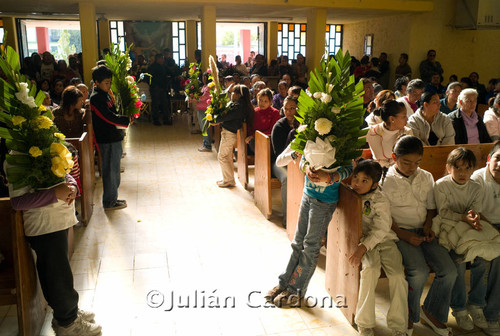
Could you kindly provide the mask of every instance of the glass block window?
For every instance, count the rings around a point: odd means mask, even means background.
[[[328,54],[336,54],[338,50],[342,47],[343,27],[343,25],[332,24],[328,24],[326,25],[325,42],[326,40]]]
[[[176,63],[181,66],[185,63],[186,55],[186,25],[185,21],[172,21],[172,56]]]
[[[110,21],[110,28],[111,42],[116,44],[119,43],[119,47],[122,52],[125,52],[125,39],[124,26],[124,22],[122,21]],[[107,48],[109,46],[103,46],[103,48]]]
[[[305,58],[306,54],[306,23],[278,23],[278,56],[284,55],[288,56],[289,60],[295,60],[298,54],[301,53]]]
[[[373,34],[367,34],[365,35],[364,46],[364,55],[372,56],[373,44]]]

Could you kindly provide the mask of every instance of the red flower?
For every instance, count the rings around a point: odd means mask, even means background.
[[[207,73],[211,73],[211,69],[207,69]]]
[[[193,94],[190,94],[191,99],[193,96]]]
[[[134,113],[134,118],[137,118],[135,119],[139,118],[140,114],[141,113],[136,113],[135,115]]]
[[[206,102],[208,104],[212,103],[211,102],[211,99],[207,99]]]
[[[192,84],[191,89],[194,89],[194,86]]]
[[[191,83],[190,82],[189,78],[188,80],[185,81],[185,84]]]

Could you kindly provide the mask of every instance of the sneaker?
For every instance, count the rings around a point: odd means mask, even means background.
[[[407,336],[407,332],[406,331],[392,330],[392,335],[395,336]]]
[[[276,286],[269,291],[268,292],[265,296],[266,301],[270,303],[272,303],[275,298],[282,292],[285,290],[281,289],[279,285],[277,286]]]
[[[429,326],[437,335],[444,336],[451,336],[454,334],[453,333],[450,327],[445,328],[441,328],[435,325],[429,317],[427,316],[422,307],[421,308],[420,313],[420,317],[422,321],[423,322]]]
[[[474,329],[474,324],[472,320],[469,315],[467,310],[461,310],[463,311],[456,312],[452,312],[452,315],[455,317],[458,327],[464,330],[470,331],[470,330]]]
[[[97,324],[86,321],[81,316],[77,316],[77,317],[68,327],[56,326],[54,329],[56,336],[94,336],[101,335],[101,326]]]
[[[92,312],[79,309],[77,313],[77,316],[79,316],[84,320],[91,323],[95,323],[95,314]],[[54,317],[52,320],[52,325],[54,329],[58,325],[57,321]]]
[[[225,182],[221,180],[222,181],[217,181],[216,183],[218,187],[223,188],[228,188],[236,186],[234,182]]]
[[[199,150],[197,151],[202,152],[212,152],[212,148],[208,148],[208,147],[203,146],[197,149]]]
[[[276,307],[283,308],[296,307],[300,306],[300,305],[302,298],[298,295],[287,290],[282,291],[279,295],[277,295],[273,301],[273,302]]]
[[[411,329],[407,329],[406,335],[408,336],[412,336],[413,334],[414,329],[412,327]]]
[[[493,336],[500,336],[500,326],[498,321],[487,321],[488,327],[489,328],[482,328],[482,330],[486,335]]]
[[[369,328],[361,327],[358,326],[358,334],[362,336],[374,336],[374,333],[373,328]]]
[[[117,200],[113,206],[108,207],[104,207],[105,212],[106,211],[111,210],[115,210],[122,209],[127,207],[127,204],[125,200]]]
[[[488,324],[484,315],[482,307],[471,305],[468,306],[468,311],[470,315],[472,318],[473,324],[480,328],[488,328]]]

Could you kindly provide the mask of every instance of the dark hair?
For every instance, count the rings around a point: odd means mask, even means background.
[[[286,102],[291,101],[295,103],[296,104],[298,104],[298,98],[295,97],[291,95],[288,95],[288,96],[284,98],[283,105],[284,106]]]
[[[388,56],[386,52],[381,52],[380,56],[381,55],[383,55],[387,57]]]
[[[302,91],[302,87],[298,86],[299,85],[295,85],[291,87],[290,86],[291,92],[292,94],[296,94],[300,95],[301,91]]]
[[[407,53],[401,53],[401,55],[399,56],[402,56],[407,62],[409,58]]]
[[[100,65],[92,69],[92,78],[96,83],[102,81],[106,79],[110,79],[114,76],[112,72],[108,67],[104,65]]]
[[[381,90],[376,96],[373,101],[370,102],[368,110],[377,116],[381,116],[381,113],[382,109],[380,106],[385,102],[389,100],[395,100],[396,98],[394,93],[390,90]],[[376,107],[378,103],[379,107]]]
[[[462,82],[467,84],[469,88],[473,86],[473,84],[469,77],[462,77],[460,80],[460,82]]]
[[[159,53],[155,55],[155,61],[160,60],[158,59],[164,58],[164,55]]]
[[[280,82],[279,80],[278,87],[281,85],[284,85],[287,89],[289,88],[288,83],[285,81],[281,80]]]
[[[458,80],[458,78],[456,74],[452,74],[451,76],[450,74],[449,80],[450,78],[450,82],[457,82]]]
[[[394,117],[398,114],[406,110],[404,103],[393,100],[388,100],[384,102],[380,112],[381,119],[385,122],[389,122],[389,117]]]
[[[418,137],[411,135],[404,135],[399,138],[394,146],[393,151],[396,157],[399,157],[410,154],[414,154],[423,155],[424,150],[422,141]]]
[[[368,55],[364,55],[361,59],[360,61],[361,65],[368,64],[369,62],[369,57]]]
[[[375,57],[372,57],[371,62],[375,68],[376,67],[379,65],[379,58]]]
[[[66,87],[62,93],[61,100],[61,107],[63,111],[68,112],[69,112],[70,107],[77,104],[79,98],[83,97],[83,95],[81,91],[76,88],[76,86],[71,85],[67,87]]]
[[[500,93],[496,93],[498,94],[494,97],[493,105],[492,103],[491,109],[498,115],[499,110],[497,106],[498,105],[500,105]]]
[[[408,85],[409,82],[409,78],[405,76],[403,76],[398,78],[397,78],[394,85],[394,89],[397,90],[401,90],[404,85]]]
[[[269,88],[265,88],[261,90],[260,90],[258,94],[257,95],[257,100],[262,96],[267,96],[271,102],[273,98],[273,94],[272,92]]]
[[[71,85],[75,85],[76,86],[78,84],[82,83],[82,79],[78,77],[74,77],[70,80],[69,84]]]
[[[500,140],[499,140],[495,142],[489,154],[491,156],[495,154],[499,149],[500,151]]]
[[[436,92],[433,92],[427,91],[423,93],[420,98],[420,104],[419,106],[423,107],[424,105],[424,103],[429,103],[433,96],[438,95]]]
[[[361,158],[357,160],[357,162],[356,166],[354,169],[352,175],[362,172],[364,173],[371,178],[373,183],[377,183],[381,179],[382,175],[382,168],[378,162],[374,160],[370,159],[365,159]]]
[[[233,92],[240,94],[240,98],[239,98],[237,103],[241,105],[243,108],[246,116],[246,120],[247,124],[252,125],[253,125],[254,113],[254,108],[251,102],[250,91],[245,85],[241,84],[238,84],[234,86],[234,90]]]
[[[479,80],[479,74],[476,72],[471,72],[469,75],[469,79],[471,75],[475,74]]]
[[[206,78],[208,84],[210,81],[210,73],[206,72],[203,73],[203,78]]]
[[[471,167],[474,168],[476,165],[476,158],[473,152],[469,149],[462,147],[458,147],[451,151],[448,156],[446,164],[450,166],[452,166],[456,167],[456,165],[459,161],[463,161]]]
[[[96,64],[97,66],[106,65],[106,60],[102,59],[104,60],[99,60]]]
[[[427,55],[428,55],[432,52],[436,53],[437,52],[433,49],[429,49],[431,50],[428,50]]]

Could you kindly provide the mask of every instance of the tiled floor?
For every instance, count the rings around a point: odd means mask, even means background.
[[[127,209],[105,213],[99,201],[102,185],[98,179],[94,214],[88,227],[75,227],[76,248],[71,262],[81,308],[95,311],[97,322],[103,326],[103,335],[118,336],[132,335],[231,336],[284,335],[290,336],[357,335],[337,308],[307,308],[282,310],[264,305],[263,294],[277,283],[277,277],[286,265],[290,252],[290,244],[277,216],[268,222],[255,206],[251,194],[239,185],[232,189],[220,189],[214,184],[221,176],[215,153],[200,153],[196,150],[201,144],[201,136],[189,134],[186,115],[176,117],[174,126],[155,127],[143,121],[130,127],[125,146],[127,155],[121,162],[125,168],[119,193],[128,203]],[[377,291],[377,335],[391,335],[385,325],[385,314],[388,305],[387,282],[380,279]],[[16,306],[0,307],[0,336],[17,335]],[[321,299],[328,296],[324,286],[324,270],[319,266],[312,279],[308,294]],[[54,335],[49,323],[52,317],[49,312],[41,335]],[[432,335],[429,329],[417,324],[414,335]],[[481,335],[477,332],[468,335]]]

